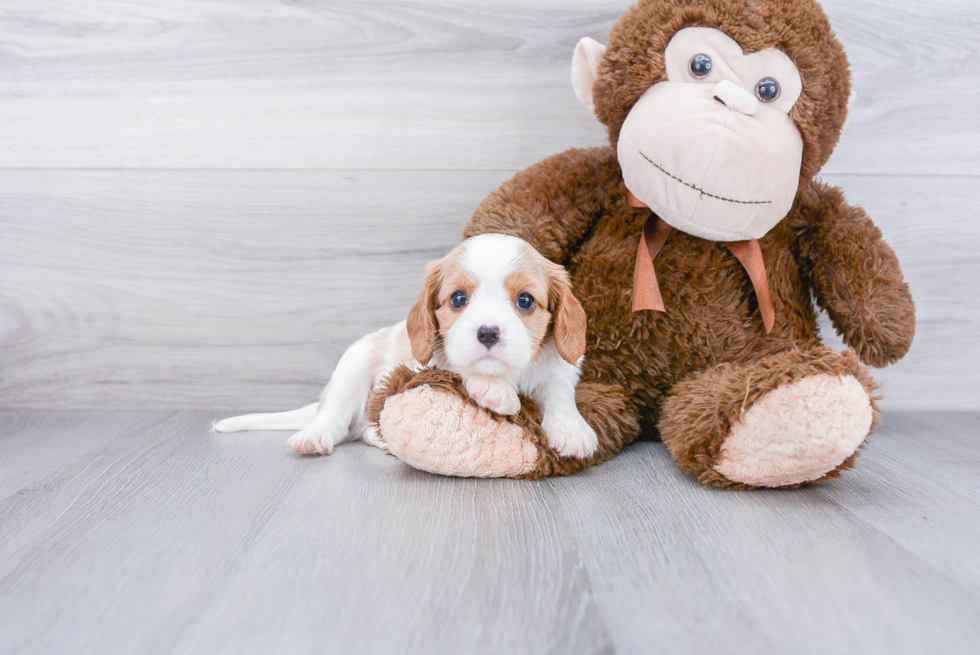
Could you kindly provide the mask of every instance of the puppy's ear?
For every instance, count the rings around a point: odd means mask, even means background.
[[[585,353],[587,321],[586,314],[580,303],[573,294],[570,279],[565,269],[554,263],[550,268],[551,289],[554,318],[554,336],[558,352],[563,359],[574,366]]]
[[[427,364],[433,356],[438,336],[438,326],[435,311],[442,275],[442,260],[430,263],[427,267],[424,284],[419,296],[408,315],[406,325],[413,357],[422,364]]]

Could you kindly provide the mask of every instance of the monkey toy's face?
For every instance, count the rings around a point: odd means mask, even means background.
[[[650,87],[630,110],[618,136],[618,156],[627,189],[672,227],[708,240],[733,241],[761,238],[789,212],[798,189],[804,142],[789,113],[803,90],[798,69],[785,53],[772,48],[745,55],[738,43],[718,29],[691,26],[675,33],[664,51],[666,78]],[[573,84],[582,102],[591,107],[592,72],[604,48],[592,40],[582,40],[573,63]]]

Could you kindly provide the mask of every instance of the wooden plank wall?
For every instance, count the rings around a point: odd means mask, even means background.
[[[453,0],[340,2],[213,0],[8,0],[0,6],[0,408],[146,407],[285,408],[312,400],[345,346],[360,335],[402,318],[417,294],[423,264],[448,250],[479,199],[518,170],[567,147],[604,144],[604,131],[577,102],[568,84],[569,58],[579,36],[603,39],[628,0]],[[976,45],[980,12],[973,1],[829,0],[824,4],[850,55],[858,96],[848,132],[823,174],[871,213],[901,258],[918,304],[918,333],[912,353],[901,364],[879,372],[887,407],[910,409],[980,409],[980,215],[973,200],[980,175],[980,61]]]

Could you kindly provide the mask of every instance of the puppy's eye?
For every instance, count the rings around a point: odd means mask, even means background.
[[[777,99],[780,93],[780,87],[778,82],[774,78],[767,77],[758,82],[756,89],[756,94],[759,100],[766,103],[770,103]]]
[[[464,307],[467,303],[467,296],[465,292],[461,290],[455,292],[452,296],[450,300],[450,304],[452,308],[457,309]]]
[[[704,54],[697,54],[692,59],[690,63],[690,70],[692,75],[697,79],[704,79],[709,75],[712,69],[712,62],[710,57]]]
[[[516,301],[516,305],[520,310],[525,311],[531,311],[535,306],[535,302],[532,296],[526,293],[521,293],[518,297]]]

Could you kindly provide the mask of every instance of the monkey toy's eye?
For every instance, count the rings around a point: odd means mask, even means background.
[[[697,54],[692,59],[690,63],[690,70],[693,76],[698,79],[702,79],[708,76],[712,69],[712,62],[710,57],[704,54]]]
[[[780,87],[778,82],[770,76],[759,81],[755,91],[758,99],[765,103],[770,103],[777,99],[780,93]]]
[[[452,296],[450,300],[450,304],[452,308],[457,309],[464,307],[467,303],[467,296],[465,292],[461,290],[457,290]]]
[[[535,302],[532,296],[527,293],[521,293],[516,300],[516,304],[519,309],[526,312],[531,311],[535,306]]]

